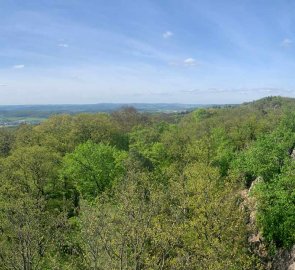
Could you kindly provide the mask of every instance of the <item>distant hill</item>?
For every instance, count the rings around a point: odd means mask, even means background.
[[[169,103],[109,103],[87,104],[41,105],[0,105],[0,126],[14,126],[25,122],[35,124],[39,123],[44,120],[53,115],[60,114],[67,114],[90,113],[104,112],[109,113],[125,107],[133,107],[140,112],[145,113],[176,113],[189,112],[199,108],[225,108],[236,107],[237,111],[240,108],[244,108],[248,110],[258,110],[264,112],[270,111],[274,109],[281,109],[295,106],[295,98],[291,98],[278,96],[271,96],[250,102],[246,102],[240,105],[234,104],[226,104],[222,105],[210,104],[191,104]]]
[[[189,104],[167,103],[100,103],[98,104],[84,104],[80,105],[76,104],[54,105],[4,105],[0,106],[0,126],[13,125],[17,125],[24,122],[33,123],[33,124],[38,123],[47,118],[53,115],[60,114],[94,113],[101,112],[112,112],[120,109],[126,107],[133,107],[140,112],[150,112],[155,113],[159,112],[164,113],[180,112],[184,112],[191,111],[197,108],[204,108],[216,106],[220,106],[221,105],[207,104]]]
[[[35,112],[46,115],[54,113],[70,113],[93,112],[109,112],[117,110],[123,107],[133,107],[142,112],[159,112],[182,111],[189,110],[200,107],[208,107],[215,106],[212,104],[208,105],[200,104],[189,104],[167,103],[100,103],[98,104],[80,104],[50,105],[4,105],[0,106],[0,115],[14,114],[16,116],[26,116],[30,115]]]
[[[281,108],[295,107],[295,98],[286,97],[276,96],[270,96],[261,99],[250,102],[243,103],[241,106],[245,106],[252,107],[256,109],[263,110],[271,110]]]

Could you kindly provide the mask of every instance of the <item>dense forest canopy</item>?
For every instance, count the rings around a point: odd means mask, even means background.
[[[254,102],[220,108],[201,108],[186,114],[140,113],[132,108],[126,108],[109,114],[105,113],[69,115],[65,114],[54,116],[38,125],[21,125],[16,128],[0,128],[0,269],[8,270],[67,269],[147,269],[221,269],[237,270],[244,269],[266,269],[266,263],[252,249],[248,240],[250,233],[248,224],[249,214],[240,193],[256,182],[250,193],[257,203],[256,226],[261,232],[270,251],[292,247],[295,243],[295,167],[293,151],[295,144],[295,98],[269,97]]]

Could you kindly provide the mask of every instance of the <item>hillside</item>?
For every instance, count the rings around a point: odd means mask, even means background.
[[[278,96],[270,96],[251,102],[241,104],[244,106],[254,107],[253,108],[261,110],[269,110],[281,108],[291,108],[295,106],[295,98],[284,97]]]
[[[185,114],[165,113],[141,113],[130,107],[110,113],[61,114],[53,116],[38,125],[23,124],[13,129],[4,128],[0,130],[0,269],[52,269],[131,269],[146,270],[150,269],[201,270],[206,269],[231,270],[275,269],[290,270],[293,264],[292,249],[295,243],[295,164],[294,157],[295,135],[295,98],[269,97],[237,106],[198,108]]]

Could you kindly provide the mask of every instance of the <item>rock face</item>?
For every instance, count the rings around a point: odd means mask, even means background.
[[[283,249],[278,251],[273,260],[271,270],[295,270],[295,244],[292,249],[290,251],[284,250]]]
[[[258,182],[262,181],[262,179],[258,177],[255,181],[253,181],[249,189],[241,190],[241,196],[243,200],[242,206],[248,213],[248,228],[249,234],[248,241],[251,252],[255,254],[259,257],[261,262],[266,270],[295,270],[295,244],[291,250],[282,249],[278,250],[275,256],[270,256],[268,252],[267,246],[261,234],[258,230],[256,224],[256,219],[257,203],[254,197],[250,194],[253,189]],[[295,158],[295,150],[293,150],[292,155],[294,152],[294,160]]]
[[[241,196],[243,200],[242,206],[248,214],[248,223],[247,221],[248,233],[249,233],[248,238],[249,247],[252,253],[259,257],[261,263],[264,267],[264,269],[271,270],[271,259],[267,251],[267,246],[266,246],[263,238],[256,225],[256,221],[257,203],[254,196],[251,196],[251,193],[258,182],[263,180],[259,177],[253,181],[249,189],[246,189],[241,192]]]
[[[295,159],[295,147],[291,152],[290,156],[294,161]]]

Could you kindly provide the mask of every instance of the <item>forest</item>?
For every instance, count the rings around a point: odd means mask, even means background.
[[[23,124],[17,127],[0,129],[0,270],[106,270],[111,269],[132,270],[242,270],[267,269],[278,250],[289,250],[295,243],[295,141],[295,98],[268,97],[260,100],[235,106],[200,108],[188,113],[144,113],[128,107],[109,113],[82,113],[73,115],[63,114],[53,116],[37,125]],[[249,239],[255,230],[260,232],[267,254],[263,258]],[[251,224],[251,212],[243,195],[250,188],[248,200],[255,200],[255,225]]]

